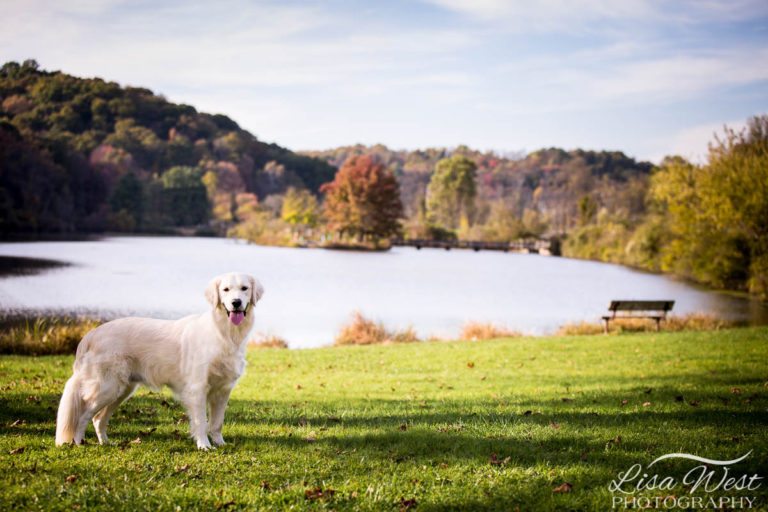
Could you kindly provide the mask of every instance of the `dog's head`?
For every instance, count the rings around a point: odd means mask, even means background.
[[[251,309],[263,296],[264,290],[261,284],[252,276],[240,273],[229,273],[215,277],[209,284],[205,292],[206,298],[215,310],[222,308],[231,323],[237,326],[251,313]]]

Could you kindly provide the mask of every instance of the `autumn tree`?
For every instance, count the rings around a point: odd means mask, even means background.
[[[427,215],[430,222],[439,226],[449,229],[456,229],[462,222],[468,224],[473,221],[475,207],[474,203],[477,192],[476,185],[476,174],[477,166],[473,161],[462,155],[455,155],[441,160],[436,164],[435,171],[430,180],[427,190]]]
[[[313,228],[318,224],[318,203],[315,196],[305,189],[298,189],[291,187],[286,192],[283,198],[281,209],[281,218],[296,229]]]
[[[332,182],[324,184],[320,189],[325,195],[324,210],[329,229],[343,236],[355,237],[360,241],[367,239],[377,243],[380,239],[397,235],[400,230],[400,222],[403,212],[398,183],[394,175],[369,156],[352,157],[340,168]]]

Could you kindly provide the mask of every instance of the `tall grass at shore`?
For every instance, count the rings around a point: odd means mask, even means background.
[[[661,322],[661,330],[674,332],[685,331],[709,331],[737,327],[740,323],[711,315],[702,313],[693,313],[685,315],[674,315]],[[617,318],[611,320],[609,324],[609,333],[644,332],[653,332],[657,329],[654,320],[635,318]],[[556,334],[562,336],[599,334],[604,332],[603,322],[580,322],[566,324],[560,327]]]
[[[101,321],[86,317],[66,316],[41,316],[0,318],[0,354],[39,355],[73,354],[79,342],[86,333],[99,325]],[[348,322],[341,327],[334,341],[335,346],[407,343],[423,341],[412,326],[397,330],[390,329],[381,322],[375,321],[356,311]],[[671,316],[661,324],[663,331],[705,331],[725,329],[740,326],[737,322],[726,320],[707,314],[696,313],[682,316]],[[456,339],[475,341],[517,337],[522,335],[518,332],[497,324],[470,321],[464,324]],[[643,319],[617,319],[610,322],[610,333],[655,332],[655,322]],[[563,325],[555,334],[561,336],[591,335],[603,333],[603,325],[599,322],[582,322]],[[249,348],[288,348],[288,343],[278,335],[256,335],[248,344]],[[430,337],[425,341],[440,341],[442,338]]]
[[[54,317],[39,316],[33,317],[3,319],[0,323],[0,354],[39,355],[69,354],[74,353],[79,342],[87,332],[98,326],[101,322],[90,318],[74,317]]]
[[[358,311],[352,314],[351,320],[341,328],[335,339],[335,345],[339,346],[348,345],[366,345],[390,343],[404,343],[420,341],[414,329],[411,326],[401,330],[390,330],[385,327],[383,323],[372,320],[366,317]]]

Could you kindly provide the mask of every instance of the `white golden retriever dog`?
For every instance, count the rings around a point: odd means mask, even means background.
[[[110,418],[119,405],[131,395],[140,383],[155,389],[168,386],[185,407],[190,421],[191,434],[199,449],[207,450],[213,445],[224,445],[221,430],[230,393],[244,369],[246,337],[253,324],[253,308],[263,294],[263,286],[254,278],[246,274],[230,273],[213,279],[204,293],[212,307],[211,311],[173,321],[143,318],[124,318],[108,322],[87,333],[78,346],[72,376],[65,385],[58,412],[55,442],[57,446],[68,443],[81,444],[88,424],[92,419],[100,445],[107,442],[106,428]],[[210,424],[206,417],[206,407],[210,409]]]

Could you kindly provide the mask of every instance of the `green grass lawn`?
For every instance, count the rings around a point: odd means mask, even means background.
[[[84,447],[54,448],[54,420],[60,391],[71,370],[72,356],[0,356],[0,466],[3,471],[0,505],[4,510],[194,510],[293,509],[412,510],[475,509],[522,510],[610,510],[613,502],[608,483],[636,462],[645,465],[666,452],[684,452],[714,459],[734,459],[752,450],[749,458],[731,468],[731,473],[768,475],[768,327],[708,332],[510,339],[484,342],[439,342],[307,350],[255,350],[248,353],[248,371],[234,392],[223,431],[228,446],[209,452],[198,452],[189,438],[182,408],[167,395],[141,391],[115,414],[110,427],[111,446],[98,446],[91,427]],[[658,474],[679,478],[698,463],[676,459],[655,465]],[[757,510],[768,508],[768,481],[757,490],[714,494],[758,497]],[[670,491],[644,491],[643,496],[685,495],[685,487]],[[569,492],[554,492],[565,483],[573,485]]]

